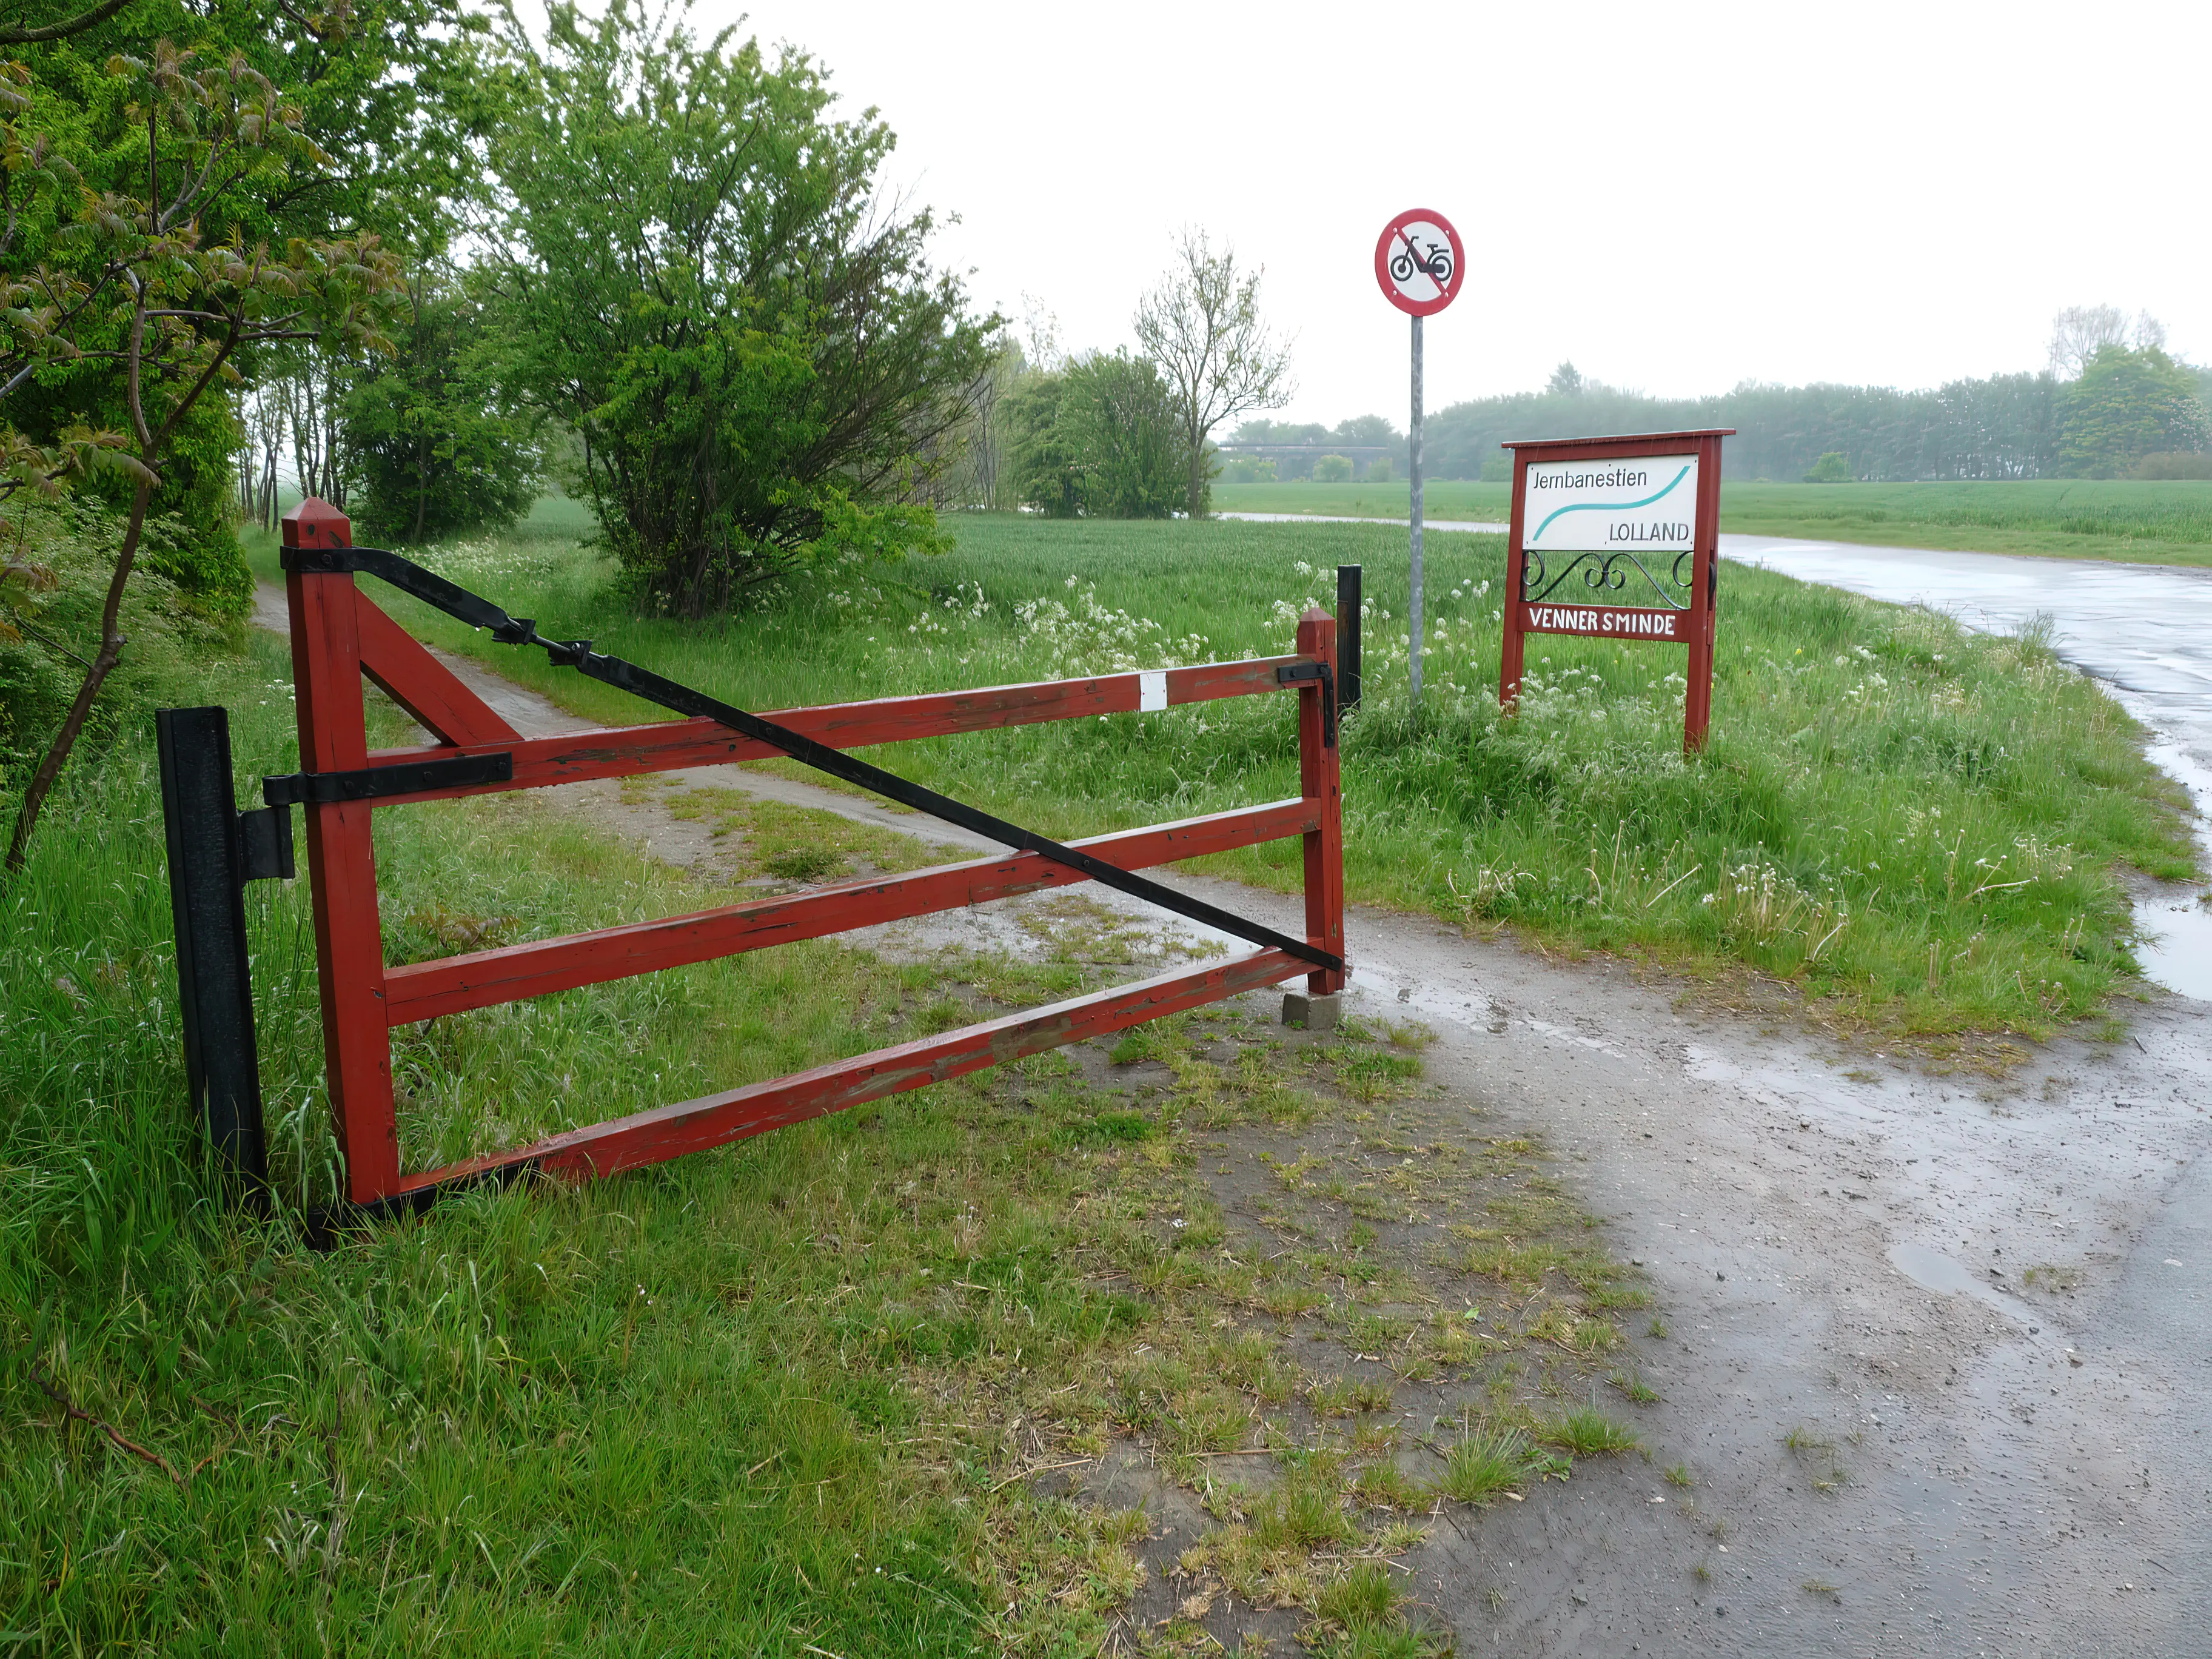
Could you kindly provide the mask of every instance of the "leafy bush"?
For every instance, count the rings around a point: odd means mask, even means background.
[[[9,799],[31,773],[83,678],[82,659],[98,649],[100,612],[121,526],[94,501],[65,499],[54,506],[12,507],[25,535],[20,568],[40,573],[34,582],[18,579],[0,588],[0,799]],[[148,696],[180,655],[202,647],[216,635],[216,628],[177,584],[157,574],[150,557],[125,592],[119,626],[135,648],[124,655],[104,696],[94,704],[87,738],[103,744],[123,726],[147,719]],[[191,527],[167,517],[148,525],[143,543],[153,552],[195,544]]]
[[[574,427],[582,441],[576,492],[592,501],[605,539],[647,600],[685,617],[750,604],[792,574],[827,560],[883,558],[941,544],[921,490],[944,460],[933,445],[958,423],[988,356],[988,321],[971,318],[960,280],[929,264],[930,215],[879,216],[878,173],[895,139],[872,116],[833,121],[826,73],[802,52],[765,58],[756,42],[707,41],[617,2],[596,20],[556,3],[544,51],[513,23],[503,52],[518,94],[489,152],[509,198],[490,249],[513,385],[537,408]]]
[[[2212,417],[2197,395],[2196,377],[2154,346],[2136,350],[2116,345],[2100,348],[2089,360],[2079,379],[2061,387],[2057,395],[2061,442],[2059,472],[2065,477],[2111,477],[2126,475],[2142,459],[2154,453],[2201,451],[2212,446]]]
[[[405,322],[395,331],[396,351],[356,380],[343,398],[348,472],[356,493],[349,501],[357,535],[366,542],[420,544],[453,535],[504,527],[526,514],[537,493],[541,459],[532,421],[514,405],[494,363],[482,307],[459,285],[433,275],[415,283]]]
[[[1330,483],[1349,482],[1352,476],[1352,464],[1346,457],[1331,454],[1317,458],[1313,465],[1312,477],[1316,483]]]
[[[1805,474],[1805,482],[1817,483],[1853,482],[1854,478],[1847,456],[1838,451],[1822,453],[1817,463]]]
[[[2134,479],[2151,481],[2194,481],[2212,480],[2212,451],[2193,452],[2162,452],[2148,454],[2136,463],[2130,475]]]
[[[1166,519],[1187,497],[1189,451],[1178,423],[1170,389],[1152,362],[1121,352],[1079,359],[1058,374],[1035,376],[1016,393],[1010,408],[1017,486],[1023,501],[1056,518]]]

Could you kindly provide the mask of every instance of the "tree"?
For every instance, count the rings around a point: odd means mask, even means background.
[[[1576,397],[1582,393],[1584,385],[1583,377],[1571,361],[1563,361],[1552,374],[1547,389],[1550,395],[1557,397]]]
[[[1316,483],[1331,483],[1349,482],[1352,475],[1352,464],[1349,459],[1340,455],[1331,454],[1320,457],[1315,461],[1311,477]]]
[[[2212,417],[2196,394],[2196,378],[2155,345],[2135,350],[2124,345],[2106,344],[2093,353],[2078,379],[2062,387],[2058,411],[2060,442],[2059,469],[2063,477],[2114,477],[2124,476],[2153,453],[2195,453],[2212,447]]]
[[[247,244],[241,232],[240,198],[315,167],[325,157],[301,130],[300,112],[239,54],[198,66],[194,55],[161,41],[144,60],[117,57],[108,67],[140,135],[143,195],[84,192],[76,217],[54,240],[72,258],[65,268],[44,264],[10,283],[3,386],[11,392],[41,370],[112,366],[122,378],[126,428],[119,433],[79,428],[72,451],[119,469],[130,482],[130,505],[101,612],[100,647],[21,800],[6,854],[6,870],[19,871],[44,805],[126,641],[118,626],[126,588],[148,532],[148,514],[179,435],[211,392],[236,378],[236,358],[263,343],[319,337],[383,346],[377,301],[397,281],[396,262],[371,237]]]
[[[1211,459],[1207,443],[1214,428],[1249,411],[1280,408],[1293,396],[1287,343],[1274,340],[1261,321],[1259,307],[1260,270],[1240,276],[1232,248],[1214,255],[1205,232],[1187,229],[1181,235],[1175,262],[1160,283],[1143,298],[1134,317],[1134,331],[1144,353],[1158,365],[1175,398],[1187,448],[1186,509],[1193,519],[1205,515]]]
[[[542,461],[532,420],[515,406],[489,349],[481,308],[455,275],[428,267],[418,270],[408,285],[406,312],[394,331],[396,351],[357,377],[343,394],[341,409],[346,439],[343,468],[356,489],[351,508],[356,526],[372,539],[422,542],[459,532],[509,524],[527,511],[537,492]]]
[[[1347,419],[1339,423],[1331,435],[1335,441],[1345,444],[1364,446],[1394,446],[1403,441],[1402,434],[1383,416],[1370,414]]]
[[[2080,376],[2093,356],[2106,346],[2124,346],[2129,343],[2130,321],[2119,308],[2107,305],[2088,307],[2068,307],[2055,315],[2048,349],[2050,370],[2063,380]]]
[[[1036,376],[1016,394],[1009,419],[1016,432],[1013,465],[1021,499],[1052,517],[1167,519],[1184,496],[1188,475],[1184,432],[1172,392],[1151,362],[1120,352],[1073,359],[1060,374]]]
[[[1009,460],[1008,399],[1030,372],[1030,365],[1009,330],[1001,329],[992,344],[988,362],[965,395],[966,416],[933,446],[945,464],[936,490],[939,504],[964,508],[1010,508],[1018,504]]]
[[[1365,481],[1372,483],[1384,483],[1393,481],[1394,471],[1389,457],[1377,457],[1369,464],[1365,475]]]
[[[593,503],[602,532],[647,599],[688,617],[750,602],[820,557],[880,556],[942,545],[926,495],[988,359],[998,319],[972,317],[960,280],[929,264],[930,215],[877,210],[877,175],[895,140],[874,114],[833,121],[826,76],[809,57],[787,50],[770,63],[754,40],[733,46],[727,31],[706,42],[614,1],[595,19],[568,3],[552,6],[542,53],[511,15],[497,56],[514,92],[490,154],[507,199],[490,227],[490,257],[515,386],[536,409],[574,428],[581,440],[580,491]]]
[[[1013,482],[1018,501],[1057,520],[1080,517],[1084,503],[1084,465],[1071,428],[1062,426],[1060,417],[1068,385],[1065,373],[1031,374],[1008,397],[1006,415]]]
[[[484,106],[465,74],[471,61],[471,22],[453,0],[349,0],[307,6],[291,0],[135,0],[122,7],[77,0],[20,0],[7,9],[15,26],[0,37],[22,60],[13,70],[48,157],[66,157],[77,181],[19,219],[4,264],[19,279],[42,265],[82,276],[86,250],[54,240],[73,218],[78,189],[128,198],[145,196],[147,131],[129,78],[110,72],[116,58],[148,63],[167,40],[194,49],[196,65],[240,64],[285,93],[289,125],[318,155],[313,165],[270,168],[215,183],[213,216],[202,224],[204,247],[231,239],[284,251],[295,237],[311,242],[369,234],[414,254],[435,250],[453,222],[450,201],[477,188],[483,170],[469,152],[469,133]],[[179,582],[195,607],[237,612],[250,605],[252,584],[234,532],[241,385],[258,395],[278,374],[289,379],[307,352],[300,342],[267,349],[247,343],[229,357],[223,377],[174,426],[147,518],[164,533],[143,544],[137,562]],[[7,425],[32,444],[50,447],[72,429],[123,434],[131,425],[121,360],[94,357],[45,367],[7,398]],[[100,467],[77,482],[120,521],[129,515],[133,484],[125,471]],[[333,365],[316,364],[315,380],[326,386]],[[268,502],[270,491],[257,487],[252,507]],[[264,485],[269,422],[261,428]],[[19,207],[35,191],[10,191]]]
[[[1854,478],[1848,457],[1841,452],[1829,452],[1822,454],[1817,462],[1804,476],[1804,483],[1822,483],[1853,482]]]

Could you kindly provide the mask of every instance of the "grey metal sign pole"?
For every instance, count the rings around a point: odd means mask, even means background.
[[[1424,646],[1423,611],[1423,315],[1411,317],[1410,534],[1409,670],[1411,704],[1417,709],[1421,693]]]

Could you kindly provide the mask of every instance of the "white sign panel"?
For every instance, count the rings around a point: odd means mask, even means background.
[[[1543,551],[1687,550],[1693,548],[1698,491],[1698,457],[1684,455],[1534,463],[1527,465],[1523,547]]]

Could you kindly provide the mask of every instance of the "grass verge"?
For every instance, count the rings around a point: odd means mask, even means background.
[[[1359,562],[1369,568],[1368,699],[1345,733],[1348,886],[1354,896],[1485,929],[1510,923],[1541,941],[1649,958],[1771,1000],[1772,986],[1828,1027],[1920,1043],[1931,1055],[2003,1065],[2007,1035],[2039,1036],[2094,1012],[2134,983],[2126,870],[2184,878],[2196,867],[2178,791],[2145,761],[2135,724],[2036,636],[1972,635],[1943,617],[1732,566],[1724,574],[1712,744],[1695,763],[1679,755],[1682,662],[1677,648],[1557,639],[1535,643],[1521,717],[1501,722],[1494,703],[1503,538],[1438,533],[1430,544],[1430,701],[1418,720],[1406,708],[1402,550],[1393,531],[1356,525],[1052,523],[980,516],[958,520],[954,554],[837,580],[815,597],[710,626],[637,617],[619,604],[594,557],[557,530],[434,552],[431,562],[510,606],[744,705],[765,708],[1287,649],[1296,612],[1329,595],[1329,566]],[[1289,711],[1280,700],[1258,699],[900,745],[882,759],[927,783],[1063,836],[1153,822],[1296,793]],[[386,596],[409,624],[603,720],[651,718],[635,702]],[[1222,874],[1286,889],[1299,880],[1294,846],[1285,844],[1206,861]]]

